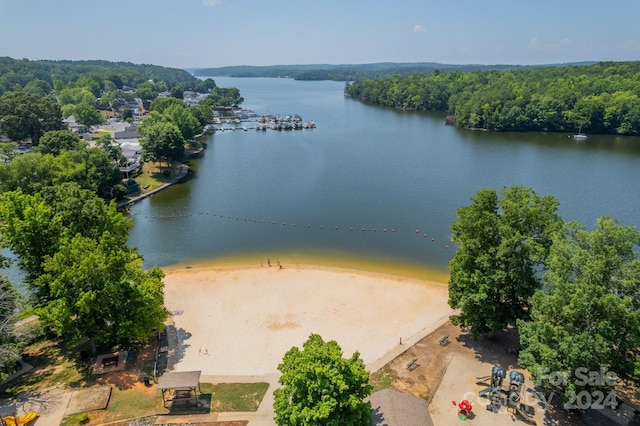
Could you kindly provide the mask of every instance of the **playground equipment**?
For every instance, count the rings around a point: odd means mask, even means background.
[[[26,425],[36,419],[39,414],[36,412],[27,412],[23,417],[15,416],[8,416],[1,418],[7,426],[19,426]]]
[[[524,378],[523,374],[513,370],[509,374],[509,381],[508,390],[502,387],[503,381],[506,377],[506,372],[504,368],[497,366],[493,366],[491,376],[481,377],[481,379],[491,378],[490,386],[480,391],[478,395],[481,397],[488,397],[491,401],[486,407],[487,410],[498,414],[501,406],[506,405],[508,411],[510,408],[515,413],[519,414],[526,423],[536,424],[533,414],[525,409],[526,406],[521,403],[521,399],[524,383]],[[483,384],[487,381],[479,381],[478,384]]]
[[[491,374],[491,385],[479,392],[479,396],[482,397],[488,396],[491,402],[486,408],[490,411],[497,413],[502,405],[502,393],[503,395],[502,382],[506,376],[506,372],[504,368],[497,366],[493,366]]]
[[[467,400],[462,400],[458,405],[458,417],[459,419],[464,421],[472,417],[472,407],[469,401]]]

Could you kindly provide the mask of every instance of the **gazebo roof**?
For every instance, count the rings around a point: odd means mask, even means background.
[[[179,389],[191,389],[198,388],[201,371],[188,371],[184,372],[170,372],[166,373],[159,378],[158,389],[162,390]]]

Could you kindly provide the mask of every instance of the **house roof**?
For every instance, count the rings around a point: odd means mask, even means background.
[[[135,126],[128,126],[130,127],[126,127],[123,131],[117,132],[114,133],[114,139],[136,139],[140,136],[137,132],[137,130]]]
[[[374,393],[369,398],[372,408],[372,426],[433,426],[434,424],[429,413],[426,401],[417,397],[390,389],[384,389]]]

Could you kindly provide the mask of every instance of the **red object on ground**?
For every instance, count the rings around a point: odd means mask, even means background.
[[[458,406],[459,409],[464,410],[468,412],[472,410],[472,407],[468,400],[462,400]]]

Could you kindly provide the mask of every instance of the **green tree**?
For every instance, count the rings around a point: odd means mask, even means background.
[[[136,90],[136,96],[143,100],[147,104],[154,100],[158,95],[158,91],[155,85],[151,82],[146,82],[141,84],[140,84]]]
[[[0,233],[2,245],[11,249],[18,257],[18,265],[26,274],[25,281],[38,304],[45,303],[50,299],[50,291],[47,281],[35,282],[44,272],[44,260],[52,256],[58,251],[61,239],[67,235],[73,236],[77,234],[95,240],[107,231],[122,245],[126,244],[128,233],[132,225],[131,221],[116,211],[115,204],[105,204],[94,192],[80,188],[77,183],[66,183],[47,188],[40,193],[31,195],[23,193],[21,189],[0,194]]]
[[[152,101],[150,107],[149,111],[156,111],[162,115],[169,106],[177,105],[183,108],[185,105],[183,100],[172,97],[166,97],[162,98],[158,98]]]
[[[531,321],[517,321],[522,347],[518,363],[530,372],[534,379],[550,390],[562,392],[565,397],[582,390],[607,392],[613,388],[612,384],[603,381],[585,382],[580,375],[589,372],[612,371],[620,378],[638,381],[637,369],[640,352],[640,301],[638,297],[640,290],[640,261],[634,249],[640,242],[640,232],[635,226],[619,226],[614,218],[602,217],[597,222],[594,230],[589,232],[580,224],[573,222],[566,225],[564,234],[553,244],[548,261],[548,271],[543,278],[549,291],[538,291],[531,300]]]
[[[68,130],[57,130],[55,131],[50,131],[44,134],[40,140],[38,147],[36,147],[36,151],[45,154],[51,154],[55,156],[59,155],[62,151],[77,150],[87,145],[79,139],[74,133]]]
[[[76,120],[76,122],[84,125],[88,127],[104,123],[104,118],[93,104],[81,103],[73,107],[73,114]]]
[[[190,107],[189,110],[193,115],[199,122],[202,127],[209,123],[213,123],[214,115],[212,108],[205,104],[198,105]]]
[[[121,146],[113,140],[113,138],[110,134],[106,134],[97,138],[97,145],[106,152],[110,160],[118,164],[125,163],[126,165],[126,158],[123,156]]]
[[[52,159],[56,171],[52,184],[59,184],[67,182],[76,182],[81,188],[90,190],[105,199],[111,199],[111,189],[116,185],[121,183],[122,176],[117,164],[109,157],[109,153],[99,148],[89,148],[85,149],[69,151],[64,151],[58,156]]]
[[[0,98],[0,132],[6,135],[13,140],[18,141],[27,139],[31,139],[34,145],[37,145],[41,136],[48,131],[62,129],[62,120],[60,108],[56,104],[41,96],[26,92],[21,91],[7,93]]]
[[[84,88],[92,93],[94,97],[98,98],[101,94],[103,84],[99,77],[86,75],[79,78],[76,82],[76,87]]]
[[[25,85],[24,90],[31,93],[41,96],[45,96],[49,94],[52,90],[51,85],[47,82],[43,80],[38,79],[34,79]]]
[[[460,309],[459,313],[450,317],[453,323],[470,328],[474,338],[483,333],[494,333],[519,319],[528,317],[530,298],[541,285],[539,275],[552,242],[553,235],[561,227],[561,220],[557,213],[558,201],[550,196],[540,197],[532,189],[519,186],[503,188],[501,199],[493,189],[481,190],[472,198],[473,204],[458,209],[456,213],[457,218],[451,226],[452,241],[458,244],[459,248],[450,263],[449,304],[453,309]]]
[[[163,114],[163,117],[177,126],[181,133],[184,140],[189,140],[191,139],[202,130],[202,126],[189,107],[185,106],[184,103],[178,105],[171,105],[166,108]]]
[[[0,381],[5,379],[14,372],[15,362],[20,359],[20,344],[14,331],[15,319],[15,314],[17,305],[18,293],[6,277],[0,275]]]
[[[178,127],[174,124],[167,121],[158,120],[154,122],[147,121],[142,124],[138,129],[141,135],[140,142],[144,152],[145,158],[160,162],[165,161],[169,163],[183,159],[185,149],[184,145],[185,141]],[[152,114],[149,118],[154,116]]]
[[[7,191],[12,191],[20,188],[24,193],[31,194],[35,194],[44,187],[52,184],[56,171],[53,163],[54,157],[50,155],[43,155],[39,153],[29,153],[16,156],[9,164],[0,164],[0,193]]]
[[[62,337],[75,344],[87,338],[91,342],[92,352],[96,354],[96,344],[113,344],[121,341],[132,342],[144,341],[162,327],[167,315],[164,306],[162,273],[157,267],[147,272],[142,270],[142,259],[133,249],[129,249],[106,230],[97,240],[78,234],[61,238],[58,251],[44,262],[44,274],[37,279],[37,286],[50,286],[51,300],[41,309],[40,316]]]
[[[96,97],[90,90],[80,87],[75,88],[63,88],[57,96],[57,101],[60,106],[69,105],[78,105],[82,103],[93,105],[96,101]]]
[[[344,359],[340,346],[334,341],[324,342],[319,335],[313,333],[303,345],[303,351],[294,346],[284,356],[283,361],[277,368],[282,373],[279,382],[282,386],[274,392],[274,399],[275,420],[278,425],[299,426],[342,426],[371,425],[371,403],[363,401],[371,394],[372,387],[368,384],[369,375],[357,351],[350,359]]]
[[[14,144],[10,143],[2,143],[0,146],[0,161],[6,164],[10,163],[18,154],[18,149]]]

